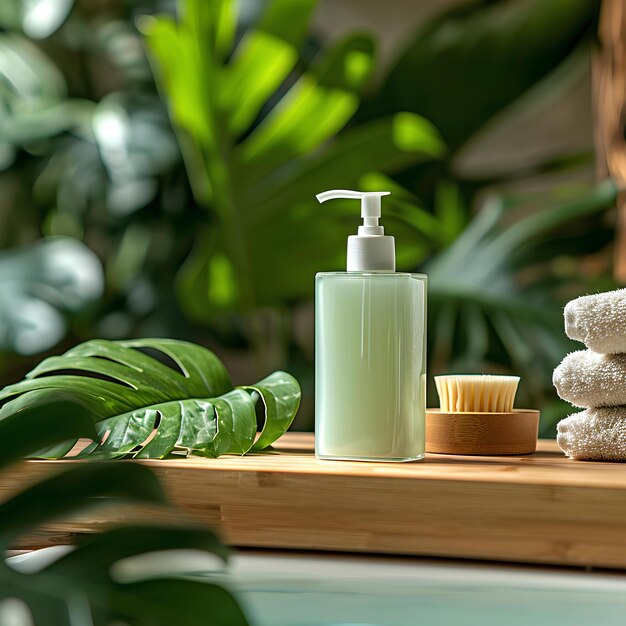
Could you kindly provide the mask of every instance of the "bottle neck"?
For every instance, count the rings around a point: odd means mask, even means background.
[[[361,234],[348,237],[347,250],[347,272],[395,272],[395,241],[392,236],[376,235],[359,235]]]

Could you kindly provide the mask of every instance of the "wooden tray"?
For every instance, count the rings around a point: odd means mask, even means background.
[[[430,455],[422,462],[399,464],[318,461],[313,457],[313,435],[293,433],[284,437],[275,448],[282,454],[160,461],[143,461],[161,478],[172,500],[190,515],[217,528],[228,543],[238,546],[437,556],[598,567],[626,568],[626,467],[620,464],[575,462],[565,458],[553,441],[540,441],[536,454],[519,457],[473,457]],[[108,507],[68,523],[59,523],[24,538],[20,547],[31,548],[70,541],[78,534],[98,531],[105,523],[128,516],[129,511]],[[0,501],[29,484],[63,468],[74,461],[26,461],[0,473]],[[172,511],[149,511],[150,519],[174,517]],[[148,512],[134,509],[130,515],[145,516]]]

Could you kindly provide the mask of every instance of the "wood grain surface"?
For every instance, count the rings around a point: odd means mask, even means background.
[[[405,464],[319,461],[314,458],[312,434],[290,433],[275,446],[276,452],[243,457],[224,457],[214,460],[197,458],[141,462],[152,468],[162,481],[172,501],[187,515],[216,527],[226,542],[238,546],[437,556],[615,568],[626,568],[626,467],[620,464],[575,462],[565,458],[553,441],[540,441],[535,455],[515,457],[476,457],[428,455],[424,461]],[[119,519],[176,520],[182,513],[163,508],[139,509],[119,506],[95,509],[76,519],[59,522],[23,538],[18,548],[34,548],[71,541],[79,534],[94,532]],[[0,473],[0,500],[76,461],[26,461]]]

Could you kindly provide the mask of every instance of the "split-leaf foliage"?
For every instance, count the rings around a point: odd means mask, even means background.
[[[97,432],[94,442],[80,453],[80,457],[106,457],[163,458],[173,453],[194,454],[211,457],[227,454],[242,454],[267,448],[289,428],[298,409],[301,393],[297,381],[286,372],[274,372],[256,384],[234,388],[227,370],[213,352],[199,345],[170,339],[142,339],[123,341],[94,340],[78,345],[62,355],[47,358],[31,371],[24,380],[4,388],[0,393],[0,420],[16,420],[25,411],[39,420],[48,420],[51,425],[64,418],[69,406],[73,412],[91,418]],[[67,455],[77,442],[75,437],[59,445],[40,450],[38,456],[57,458]],[[257,412],[263,413],[263,427],[257,439]]]
[[[107,529],[81,541],[76,547],[33,571],[22,567],[6,554],[23,536],[42,525],[73,516],[95,506],[131,504],[153,507],[170,506],[158,480],[146,466],[128,462],[86,461],[59,472],[0,503],[0,549],[4,555],[0,560],[0,623],[69,626],[75,624],[148,624],[162,626],[178,623],[208,626],[247,626],[248,621],[233,594],[211,581],[190,580],[172,575],[137,573],[131,578],[120,575],[124,561],[150,553],[181,550],[201,551],[225,561],[229,552],[213,533],[194,524],[133,523]],[[7,472],[7,466],[24,456],[38,455],[43,445],[59,454],[72,442],[85,437],[99,442],[102,430],[98,419],[125,404],[138,414],[140,404],[148,398],[189,395],[202,392],[228,394],[229,380],[225,369],[212,353],[196,346],[160,340],[146,343],[171,356],[186,376],[129,347],[103,342],[78,347],[65,365],[78,368],[77,359],[83,359],[82,371],[93,375],[109,367],[109,374],[96,378],[67,373],[41,377],[42,371],[53,371],[59,360],[44,361],[28,380],[2,392],[6,402],[0,412],[0,471]],[[263,448],[277,432],[275,416],[294,410],[294,400],[286,401],[290,409],[284,410],[285,393],[279,392],[274,378],[253,388],[268,402],[267,415],[274,415],[256,445]],[[108,377],[121,376],[124,367],[135,372],[128,385],[138,382],[145,372],[143,389],[111,382]],[[298,385],[285,379],[284,384],[294,393]],[[159,383],[170,377],[170,390]],[[218,416],[222,405],[215,399],[215,410]],[[144,384],[148,381],[159,388],[149,390]],[[242,449],[245,438],[237,438],[237,443]],[[157,409],[145,409],[146,416]]]

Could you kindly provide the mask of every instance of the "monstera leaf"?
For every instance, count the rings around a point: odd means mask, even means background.
[[[157,552],[165,553],[164,562],[169,558],[168,553],[185,550],[224,558],[227,551],[211,531],[192,527],[172,527],[145,524],[124,526],[93,535],[40,570],[30,572],[34,558],[27,555],[10,558],[0,565],[0,624],[44,624],[54,626],[126,624],[148,624],[159,626],[178,624],[205,626],[248,626],[248,621],[234,596],[226,589],[213,582],[183,579],[174,572],[154,576],[144,567],[140,576],[133,576],[132,580],[120,580],[119,572],[129,563],[140,562],[144,555]],[[105,480],[109,478],[103,469],[112,470],[111,464],[94,464],[101,472],[97,475],[94,467],[83,467],[63,474],[63,482],[70,488],[75,488],[77,480]],[[133,471],[122,477],[133,481],[133,488],[126,488],[118,498],[134,503],[150,502]],[[32,502],[42,489],[33,489],[19,495],[15,505],[22,509],[24,499]],[[89,497],[85,494],[76,509],[90,506]],[[146,468],[133,466],[144,475],[144,482],[151,477]],[[52,492],[51,479],[40,486]],[[65,502],[67,498],[58,490],[56,494]],[[100,497],[99,490],[91,487],[93,494]]]
[[[255,385],[233,388],[228,372],[216,356],[209,350],[191,343],[166,339],[144,339],[118,342],[95,340],[80,344],[63,355],[46,359],[28,374],[25,380],[5,388],[0,394],[0,402],[6,402],[0,411],[0,422],[26,409],[32,416],[42,411],[50,420],[61,419],[67,410],[67,394],[73,404],[92,417],[98,432],[97,440],[81,452],[80,457],[119,457],[162,458],[174,452],[215,457],[224,454],[241,454],[266,448],[288,429],[297,411],[300,400],[300,389],[296,379],[284,372],[275,372]],[[73,439],[37,454],[49,458],[58,458],[67,454],[77,442]],[[256,410],[260,400],[265,416],[263,428],[256,441],[257,421]],[[64,402],[54,403],[46,400],[65,391]]]
[[[128,524],[106,530],[82,540],[76,548],[62,553],[50,563],[50,558],[44,559],[45,565],[32,572],[28,560],[18,557],[0,561],[0,624],[45,624],[64,626],[75,624],[146,624],[165,625],[177,623],[220,626],[246,626],[248,622],[232,593],[212,582],[184,580],[168,573],[155,577],[146,572],[132,580],[120,580],[116,571],[128,560],[148,553],[186,550],[213,555],[224,561],[229,551],[211,531],[194,526],[171,526],[152,524]],[[167,506],[168,502],[161,486],[149,469],[138,464],[101,462],[81,464],[35,485],[0,504],[0,548],[3,552],[13,546],[16,539],[37,526],[93,507],[95,501],[101,506],[114,502],[137,505]],[[21,439],[29,435],[24,428]]]
[[[210,530],[180,520],[180,524],[125,524],[85,538],[74,548],[52,548],[53,553],[22,555],[0,560],[0,624],[48,624],[58,626],[77,624],[151,624],[164,626],[177,623],[219,626],[246,626],[248,622],[232,593],[212,582],[183,580],[167,568],[170,551],[189,550],[226,560],[229,551]],[[169,505],[161,484],[148,468],[136,463],[84,462],[76,464],[4,500],[0,505],[0,553],[13,548],[21,537],[39,526],[70,517],[95,506],[119,504],[164,507]],[[0,417],[0,469],[45,445],[61,442],[69,437],[97,437],[88,408],[73,402],[71,392],[45,389],[21,395],[17,402],[31,399],[11,414]],[[139,562],[144,554],[167,553],[163,560],[165,569],[157,576],[150,570],[134,568],[132,577],[124,576],[124,567]],[[34,402],[40,394],[42,402]]]

